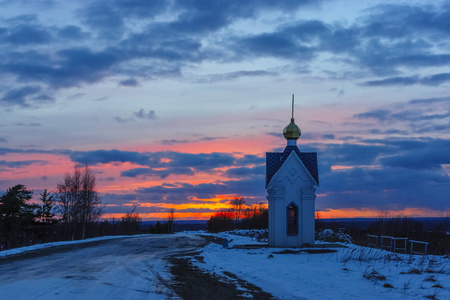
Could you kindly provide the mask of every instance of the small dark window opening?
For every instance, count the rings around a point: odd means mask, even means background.
[[[290,204],[287,208],[287,234],[290,235],[297,235],[298,233],[298,226],[297,222],[298,218],[298,211],[297,207],[293,204]]]

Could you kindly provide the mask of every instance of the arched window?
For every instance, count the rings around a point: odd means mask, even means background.
[[[298,233],[298,209],[296,205],[292,203],[287,207],[287,234],[290,235],[297,235]]]

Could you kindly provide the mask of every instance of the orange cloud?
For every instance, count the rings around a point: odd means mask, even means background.
[[[198,213],[181,213],[175,212],[175,220],[209,220],[214,213],[215,212],[207,213],[202,212]],[[165,221],[168,217],[168,213],[142,213],[138,215],[145,221]],[[123,213],[111,213],[107,214],[103,214],[101,219],[120,219],[126,215]]]
[[[398,216],[421,217],[438,217],[442,216],[442,211],[438,211],[424,208],[407,208],[399,210],[390,210],[382,211],[374,209],[369,208],[355,209],[350,208],[348,209],[329,209],[322,211],[318,211],[320,215],[320,218],[326,219],[341,218],[374,218],[382,216]]]

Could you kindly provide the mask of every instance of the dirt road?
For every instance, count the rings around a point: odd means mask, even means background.
[[[241,289],[236,288],[236,282],[203,273],[189,263],[189,257],[198,254],[199,249],[209,242],[203,238],[192,235],[150,235],[142,236],[63,246],[44,249],[6,258],[0,258],[0,299],[7,299],[114,299],[211,299],[211,294],[216,299],[237,299],[252,296],[258,299],[270,299],[270,296],[251,284],[247,286],[244,280],[239,285],[247,287],[246,296]]]

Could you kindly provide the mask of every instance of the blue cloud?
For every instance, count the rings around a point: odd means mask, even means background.
[[[428,76],[398,76],[399,67],[416,68],[435,66],[444,66],[450,64],[450,54],[437,43],[435,36],[446,38],[448,33],[446,17],[450,14],[449,6],[383,5],[366,11],[364,16],[352,24],[326,23],[315,19],[286,21],[276,28],[252,35],[221,35],[220,31],[241,19],[255,18],[265,13],[276,11],[289,13],[305,6],[320,5],[321,1],[260,1],[257,6],[251,1],[222,1],[218,2],[190,1],[159,1],[118,0],[87,3],[77,12],[77,16],[90,28],[89,32],[74,24],[65,24],[60,27],[47,27],[34,15],[19,16],[5,21],[6,27],[0,28],[0,39],[8,43],[14,42],[18,47],[6,49],[5,55],[0,60],[0,66],[3,71],[13,75],[21,83],[46,85],[53,90],[95,83],[107,77],[119,75],[129,77],[118,84],[125,86],[136,86],[139,79],[148,79],[183,76],[181,70],[185,66],[206,61],[221,62],[268,57],[282,58],[295,62],[309,63],[321,54],[331,53],[348,65],[368,70],[377,76],[391,76],[380,80],[365,81],[364,85],[375,86],[420,84],[436,86],[449,81],[449,73],[438,73]],[[278,72],[263,70],[243,70],[189,78],[196,82],[212,82],[252,76],[275,76]],[[55,56],[38,48],[32,50],[24,46],[44,43],[54,46]],[[213,33],[218,33],[222,43],[213,45],[203,40]],[[174,19],[160,20],[154,17],[169,11]],[[98,39],[110,39],[102,47],[98,47]],[[137,22],[141,25],[130,32],[130,25]],[[139,59],[139,67],[129,63]],[[96,43],[95,50],[86,46]],[[84,48],[80,48],[79,41],[83,41]],[[417,38],[417,33],[423,33],[422,38]]]
[[[382,80],[368,81],[364,82],[363,85],[368,86],[388,86],[395,85],[393,86],[402,85],[410,85],[415,84],[419,82],[419,78],[417,76],[413,76],[411,77],[395,77],[387,78]]]
[[[134,87],[139,86],[139,82],[134,78],[129,78],[124,80],[123,80],[119,82],[120,85],[125,86]]]
[[[44,165],[48,163],[48,161],[39,160],[35,160],[17,161],[10,161],[0,160],[0,171],[2,167],[11,168],[20,168],[31,165],[35,164]]]
[[[175,185],[170,185],[164,184],[152,187],[140,188],[135,191],[138,195],[142,194],[144,198],[152,202],[187,203],[186,199],[193,197],[204,199],[216,198],[219,195],[230,194],[234,194],[245,197],[248,196],[253,198],[249,200],[248,205],[252,202],[257,203],[265,200],[264,182],[264,176],[257,176],[259,177],[239,180],[222,181],[215,183],[203,183],[199,184],[179,183]],[[172,197],[167,200],[168,196]]]
[[[63,40],[81,40],[81,39],[89,37],[89,33],[87,33],[83,32],[81,28],[77,26],[73,25],[67,25],[60,29],[58,33],[58,37]]]
[[[265,174],[265,166],[260,166],[256,167],[243,167],[231,168],[224,172],[224,175],[228,177],[235,178],[243,178],[257,176],[264,176]]]
[[[401,123],[405,124],[408,128],[410,132],[422,133],[431,132],[444,132],[450,128],[450,106],[448,105],[450,98],[446,97],[441,98],[421,99],[410,100],[406,103],[390,105],[389,107],[385,108],[377,109],[353,115],[354,118],[362,120],[373,120],[382,123],[386,123],[390,124]],[[379,130],[377,127],[375,130]]]
[[[431,86],[437,86],[442,84],[450,80],[450,73],[441,73],[429,76],[426,76],[421,78],[417,76],[403,77],[392,77],[380,80],[366,81],[361,85],[368,86],[404,86],[408,85],[419,84]]]
[[[98,150],[86,152],[76,151],[72,152],[70,155],[71,160],[75,162],[84,164],[93,165],[101,163],[124,162],[130,162],[139,164],[143,165],[147,165],[150,161],[148,156],[144,154],[137,152],[114,150]]]
[[[353,168],[355,169],[332,172],[321,177],[321,181],[328,184],[321,184],[321,192],[327,195],[318,199],[317,204],[318,210],[325,207],[338,209],[347,208],[370,208],[382,210],[391,209],[401,209],[407,207],[424,207],[424,198],[425,199],[434,199],[425,204],[427,208],[443,211],[449,208],[447,196],[450,191],[450,182],[449,177],[433,171],[425,170],[418,170],[414,171],[398,168],[373,169],[361,168]]]
[[[141,108],[138,112],[134,112],[134,114],[137,118],[144,119],[153,120],[157,119],[157,117],[155,113],[155,111],[151,110],[148,111],[148,113],[145,112],[143,108]]]
[[[308,47],[294,42],[291,38],[284,36],[278,32],[276,33],[267,33],[249,37],[238,40],[236,47],[251,56],[257,55],[258,56],[263,56],[279,57],[300,60],[308,60],[312,58],[314,51]]]
[[[169,176],[170,175],[186,175],[193,176],[194,174],[193,169],[188,167],[169,167],[171,168],[164,169],[160,169],[156,170],[151,168],[136,168],[124,171],[121,172],[121,176],[124,177],[135,177],[143,175],[144,176],[157,176],[163,179]]]
[[[46,30],[35,25],[19,25],[21,26],[14,27],[10,29],[9,33],[5,35],[3,33],[3,38],[0,40],[4,43],[8,43],[16,45],[28,45],[43,44],[51,42],[52,37],[50,33]]]
[[[226,167],[241,167],[259,165],[264,164],[265,158],[254,155],[245,155],[241,158],[237,158],[231,154],[215,152],[211,153],[197,153],[197,154],[168,151],[162,152],[144,152],[146,153],[115,150],[96,150],[87,152],[75,151],[70,154],[71,161],[79,163],[91,165],[121,162],[128,162],[141,165],[147,167],[135,168],[121,172],[121,176],[127,177],[146,176],[157,176],[164,178],[170,175],[194,175],[195,172],[217,173],[219,168]],[[260,169],[254,168],[254,172],[260,172]]]
[[[1,98],[2,102],[7,104],[10,105],[17,105],[25,107],[29,105],[28,101],[29,103],[30,96],[36,95],[36,94],[41,92],[41,88],[42,87],[33,85],[34,86],[24,86],[20,88],[18,88],[12,89],[5,93],[3,97]]]
[[[334,134],[324,134],[323,136],[322,134],[322,138],[327,139],[335,139],[336,138]]]

